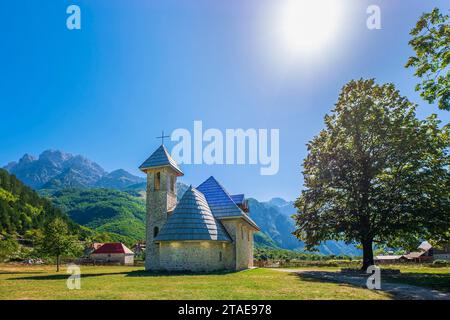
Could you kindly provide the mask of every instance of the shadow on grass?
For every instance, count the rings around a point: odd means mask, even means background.
[[[215,275],[224,275],[229,274],[236,273],[236,271],[231,271],[223,270],[219,271],[203,272],[181,271],[170,271],[172,272],[164,271],[150,271],[140,270],[136,270],[134,271],[128,272],[126,276],[129,277],[149,277],[172,276],[192,276]]]
[[[6,271],[0,271],[0,275],[7,275],[24,274],[40,274],[45,273],[42,271],[28,271],[22,272]]]
[[[127,277],[150,277],[173,276],[191,276],[214,275],[223,275],[227,274],[234,273],[234,271],[227,271],[205,272],[191,272],[187,271],[167,272],[156,272],[141,270],[134,270],[136,271],[122,272],[98,273],[81,273],[81,278],[99,277],[103,276],[118,275],[123,275]],[[62,272],[58,274],[53,274],[21,277],[17,277],[6,279],[9,280],[65,280],[71,275],[62,271]],[[23,272],[12,272],[7,274],[30,274]]]
[[[71,275],[64,272],[60,272],[62,273],[46,275],[39,276],[17,277],[6,279],[9,280],[66,280]],[[127,274],[128,272],[115,272],[110,273],[82,273],[81,276],[83,278],[95,277],[102,276]]]

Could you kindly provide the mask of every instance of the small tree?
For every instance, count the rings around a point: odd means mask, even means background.
[[[297,228],[294,234],[305,242],[307,249],[311,249],[322,241],[329,239],[361,242],[363,249],[363,270],[373,264],[373,243],[410,246],[425,238],[447,237],[450,226],[450,205],[448,189],[450,184],[449,163],[449,128],[440,129],[435,114],[420,122],[415,116],[415,106],[399,93],[392,84],[378,85],[372,80],[351,81],[344,86],[334,110],[325,117],[325,128],[308,145],[308,154],[303,164],[305,189],[295,204],[299,213],[295,216]]]
[[[432,12],[423,14],[415,26],[410,33],[413,37],[409,43],[415,52],[415,56],[410,57],[406,65],[407,68],[411,67],[415,68],[415,76],[422,78],[427,78],[416,86],[416,91],[420,91],[421,96],[430,103],[432,103],[437,100],[440,109],[450,111],[450,26],[449,16],[442,14],[437,7]]]
[[[39,242],[39,251],[44,254],[50,256],[55,257],[56,259],[57,272],[59,272],[60,266],[60,260],[61,256],[66,255],[72,255],[76,253],[80,250],[80,246],[78,243],[77,237],[69,233],[69,229],[67,224],[62,218],[56,218],[45,225],[43,235]]]
[[[10,236],[2,236],[0,233],[0,261],[3,261],[11,258],[13,255],[18,253],[19,249],[19,245],[17,241],[14,237]]]

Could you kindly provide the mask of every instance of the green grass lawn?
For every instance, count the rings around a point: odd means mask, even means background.
[[[391,299],[388,294],[342,284],[312,281],[302,279],[295,274],[267,269],[255,269],[232,273],[200,275],[157,275],[144,272],[142,267],[100,266],[94,267],[85,265],[82,270],[81,290],[69,290],[66,286],[66,267],[62,268],[60,273],[56,273],[53,266],[0,265],[0,299]]]

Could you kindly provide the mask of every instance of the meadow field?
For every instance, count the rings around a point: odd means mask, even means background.
[[[294,273],[262,268],[230,273],[202,274],[155,274],[144,272],[142,267],[110,266],[81,266],[81,290],[68,290],[66,282],[69,275],[63,265],[60,272],[56,273],[53,266],[42,266],[8,265],[0,265],[0,299],[157,299],[217,299],[221,300],[236,299],[353,299],[393,299],[394,297],[385,292],[369,290],[361,287],[311,279]],[[404,276],[393,277],[391,281],[399,281],[433,287],[444,291],[450,287],[450,268],[413,268],[403,267]],[[339,269],[327,267],[313,270],[337,271]]]
[[[203,275],[169,275],[153,274],[144,272],[142,267],[105,266],[90,266],[82,267],[81,290],[69,290],[66,285],[67,275],[63,267],[60,273],[56,273],[53,266],[8,266],[2,265],[0,269],[0,299],[190,299],[194,300],[203,299],[218,299],[222,300],[233,299],[386,299],[390,297],[383,293],[371,291],[361,288],[331,283],[322,283],[310,280],[302,280],[295,274],[268,269],[255,269],[232,273],[209,274]]]

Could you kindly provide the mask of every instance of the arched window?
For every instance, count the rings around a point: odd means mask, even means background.
[[[156,190],[160,190],[161,179],[160,172],[158,172],[155,174],[154,183],[154,189]]]
[[[156,238],[159,232],[159,228],[158,227],[154,227],[153,233],[153,237]]]

